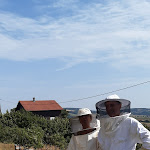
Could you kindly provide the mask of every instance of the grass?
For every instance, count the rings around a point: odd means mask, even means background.
[[[15,150],[15,148],[14,144],[8,144],[0,143],[0,150]]]
[[[137,116],[132,116],[144,125],[148,125],[146,126],[150,127],[150,117],[149,116],[145,116],[141,115],[142,116],[138,115],[140,116],[135,115]]]
[[[15,150],[15,148],[14,144],[8,144],[0,143],[0,150]],[[37,149],[35,150],[60,150],[60,149],[54,146],[44,146],[43,148]],[[25,149],[22,147],[21,147],[21,150]]]

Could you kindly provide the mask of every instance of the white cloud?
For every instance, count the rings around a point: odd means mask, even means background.
[[[61,8],[59,7],[66,8],[73,8],[71,7],[75,5],[74,4],[78,3],[76,2],[80,3],[79,2],[78,0],[66,0],[68,1],[64,0],[56,0],[52,7],[54,7],[58,8],[56,7]]]
[[[56,19],[50,16],[43,16],[43,19],[40,15],[39,19],[24,18],[17,16],[13,14],[1,12],[0,17],[1,22],[0,27],[0,58],[4,58],[19,61],[25,61],[39,59],[52,58],[56,58],[60,59],[65,58],[67,63],[66,67],[62,68],[63,69],[68,68],[74,65],[84,62],[100,62],[102,61],[107,62],[111,61],[117,67],[123,64],[136,66],[142,65],[149,66],[150,62],[149,58],[150,54],[150,37],[149,33],[150,29],[150,2],[137,0],[132,1],[126,0],[128,1],[111,1],[105,4],[96,3],[88,5],[81,10],[76,10],[77,13],[71,17],[63,17]],[[64,2],[55,4],[55,7],[65,7]],[[75,1],[70,1],[73,5]],[[119,60],[120,64],[117,64]]]

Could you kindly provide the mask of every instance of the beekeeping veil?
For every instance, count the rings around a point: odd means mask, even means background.
[[[130,113],[130,101],[125,99],[120,99],[118,95],[114,94],[115,95],[111,95],[107,97],[107,98],[96,103],[97,117],[98,119],[103,118],[109,117],[106,110],[105,103],[108,101],[117,101],[121,103],[120,115],[121,115],[125,114]]]
[[[100,121],[96,119],[96,114],[92,114],[90,110],[87,108],[81,108],[83,109],[79,109],[78,112],[77,116],[70,119],[72,133],[75,135],[79,135],[78,133],[83,131],[86,130],[96,129],[100,127]],[[82,126],[79,120],[79,116],[83,116],[85,115],[91,115],[92,117],[92,119],[90,123],[90,129],[88,128],[89,129],[85,129],[83,130]]]
[[[102,129],[101,131],[105,130],[103,131],[106,133],[110,133],[114,132],[118,128],[122,121],[124,121],[128,116],[129,118],[130,112],[130,101],[125,99],[120,99],[118,95],[114,94],[115,95],[111,95],[107,97],[107,98],[96,103],[97,117],[98,120],[99,118],[101,125],[101,129]],[[109,101],[117,101],[121,103],[120,114],[120,116],[110,117],[107,113],[105,103]]]

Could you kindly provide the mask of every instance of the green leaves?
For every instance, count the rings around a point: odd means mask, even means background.
[[[2,114],[0,118],[0,142],[5,143],[13,143],[18,144],[27,148],[32,147],[37,148],[41,148],[44,144],[53,145],[58,147],[63,150],[64,148],[65,150],[67,146],[71,136],[70,131],[70,126],[69,119],[65,117],[66,113],[64,111],[62,117],[57,117],[53,120],[48,120],[43,117],[38,116],[33,114],[34,113],[23,111],[25,110],[16,111],[12,110],[11,112],[6,111],[6,114]]]

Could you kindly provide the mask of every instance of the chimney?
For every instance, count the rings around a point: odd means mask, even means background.
[[[35,102],[35,97],[33,97],[33,102]]]

